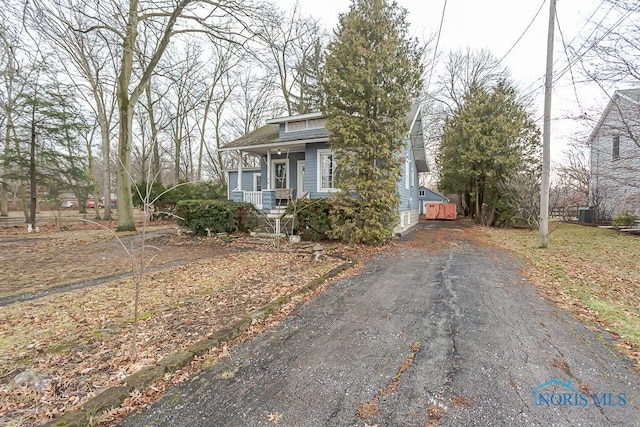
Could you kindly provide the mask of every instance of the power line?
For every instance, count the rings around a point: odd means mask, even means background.
[[[546,0],[543,0],[540,6],[534,16],[529,23],[525,29],[514,43],[510,48],[499,60],[496,66],[498,66],[511,52],[517,45],[528,31],[538,16],[546,2]]]
[[[444,3],[438,32],[437,36],[436,45],[434,50],[434,54],[431,68],[425,91],[428,93],[429,88],[435,66],[436,59],[440,41],[441,34],[447,6],[447,0],[445,0]]]
[[[570,47],[586,26],[590,23],[597,12],[598,12],[605,2],[605,0],[601,0],[600,4],[597,6],[584,23],[578,32],[574,36],[568,45]],[[593,35],[607,17],[614,7],[613,4],[606,13],[594,27],[594,28],[588,37],[584,39],[581,46],[577,49],[572,49],[574,52],[582,50],[587,42]],[[540,77],[525,87],[524,90],[536,86],[536,88],[527,93],[530,95],[543,87],[538,82],[542,81],[544,77]],[[564,60],[558,57],[554,62],[554,69],[558,63]]]
[[[570,61],[554,80],[554,84],[570,70],[573,65],[579,61],[581,62],[583,57],[591,50],[593,49],[622,23],[628,16],[632,14],[634,10],[630,10],[625,14],[611,27],[600,37],[591,44],[586,50],[581,53],[576,55],[572,61]]]
[[[578,96],[573,70],[571,64],[571,60],[569,56],[568,46],[565,41],[564,34],[562,30],[559,18],[558,12],[556,10],[556,20],[561,38],[564,50],[565,55],[569,64],[569,69],[574,95],[578,106],[583,116],[586,116],[584,109],[583,109]]]
[[[630,10],[623,15],[609,28],[601,36],[594,40],[587,46],[587,44],[596,31],[601,25],[613,8],[613,5],[600,20],[588,37],[582,43],[578,50],[572,49],[575,53],[573,59],[568,59],[567,63],[560,72],[555,75],[553,83],[557,83],[571,68],[576,62],[581,60],[586,54],[594,48],[624,21],[634,10]],[[535,88],[528,92],[525,96],[528,97],[539,90],[544,86],[538,84]],[[528,87],[532,87],[542,80],[542,76],[528,86]],[[601,3],[596,10],[597,11],[602,5]],[[594,12],[591,17],[596,13]]]

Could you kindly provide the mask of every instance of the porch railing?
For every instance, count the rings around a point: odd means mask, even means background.
[[[263,203],[263,199],[262,192],[260,191],[244,191],[244,195],[243,198],[244,202],[251,203],[259,209],[262,209]]]

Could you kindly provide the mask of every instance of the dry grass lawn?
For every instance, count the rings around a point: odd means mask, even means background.
[[[229,244],[214,238],[201,239],[174,234],[152,239],[149,244],[164,249],[150,266],[162,267],[143,276],[141,287],[136,358],[132,354],[134,281],[131,277],[119,279],[73,291],[56,293],[29,301],[13,303],[0,308],[0,425],[31,426],[70,410],[78,408],[88,399],[110,386],[121,385],[124,377],[171,354],[181,351],[215,331],[245,316],[257,307],[296,290],[342,263],[332,256],[315,263],[305,251],[275,251],[273,246],[250,244],[241,239]],[[14,295],[20,289],[31,291],[55,288],[75,280],[90,279],[131,268],[131,260],[121,254],[106,230],[79,229],[65,232],[40,233],[36,236],[2,236],[0,243],[13,250],[2,252],[4,266],[13,282],[5,283],[0,296]],[[47,391],[39,392],[27,387],[7,387],[13,375],[23,369],[35,370],[53,378]],[[40,260],[34,265],[47,266],[18,274],[16,262],[25,262],[31,259]],[[128,398],[129,410],[144,402],[139,395]],[[183,370],[167,382],[184,381],[188,375]],[[171,263],[178,258],[182,260],[177,266]],[[133,239],[132,248],[141,242]]]
[[[640,366],[640,237],[624,235],[618,231],[570,224],[551,224],[552,232],[549,237],[549,246],[546,250],[538,248],[538,231],[503,229],[482,229],[492,242],[514,252],[525,260],[523,272],[544,294],[579,317],[595,323],[612,333],[617,340],[618,346]]]

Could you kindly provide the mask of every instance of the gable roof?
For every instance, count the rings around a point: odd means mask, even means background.
[[[424,186],[419,186],[419,190],[424,190],[425,194],[423,197],[419,197],[420,200],[430,201],[437,202],[449,202],[450,200],[444,196]]]
[[[591,144],[599,131],[614,105],[618,102],[618,99],[622,99],[628,102],[640,105],[640,88],[631,88],[633,89],[617,90],[610,99],[606,107],[594,128],[591,133],[587,141],[590,145]]]
[[[293,132],[289,135],[280,133],[280,125],[287,122],[309,119],[322,118],[322,113],[314,112],[270,119],[267,124],[221,147],[219,151],[242,150],[261,152],[266,152],[269,148],[284,147],[303,149],[304,144],[318,142],[328,142],[329,132],[324,128],[301,132]],[[429,170],[426,158],[426,151],[423,136],[421,107],[420,103],[414,103],[407,117],[408,135],[411,141],[417,172],[425,172]]]

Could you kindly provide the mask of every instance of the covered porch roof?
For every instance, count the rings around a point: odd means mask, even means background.
[[[241,150],[250,153],[261,155],[265,155],[269,151],[273,152],[278,149],[289,153],[305,151],[305,145],[311,143],[324,142],[328,142],[328,132],[324,129],[315,131],[313,135],[308,135],[302,139],[299,135],[292,134],[291,136],[280,137],[280,123],[269,123],[251,132],[220,148],[220,151],[230,151]]]

